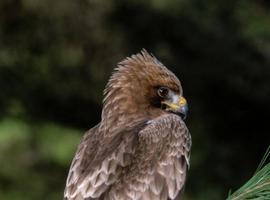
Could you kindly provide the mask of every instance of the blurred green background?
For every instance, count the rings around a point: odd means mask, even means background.
[[[117,62],[144,48],[153,53],[181,79],[185,95],[189,102],[190,111],[187,123],[193,138],[193,145],[189,175],[185,195],[185,200],[212,200],[225,199],[229,190],[238,188],[253,174],[266,148],[270,143],[269,119],[270,107],[270,1],[264,0],[217,0],[152,0],[148,1],[138,0],[119,0],[113,1],[95,0],[0,0],[0,199],[11,200],[52,199],[61,199],[70,163],[82,134],[100,120],[102,92],[111,73]]]

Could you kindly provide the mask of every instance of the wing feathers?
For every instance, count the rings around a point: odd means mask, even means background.
[[[118,135],[117,138],[110,138],[107,140],[108,144],[106,144],[106,141],[102,141],[102,136],[99,132],[100,130],[97,126],[88,132],[84,137],[81,143],[78,148],[77,152],[73,160],[67,180],[65,192],[64,196],[68,199],[74,199],[78,196],[82,196],[81,200],[82,199],[87,198],[99,198],[117,179],[121,171],[121,168],[128,165],[131,161],[130,156],[133,151],[134,141],[134,136],[137,134],[132,132],[141,129],[139,128],[130,127]],[[99,134],[101,138],[95,136]],[[101,141],[95,141],[100,139]]]
[[[157,148],[161,150],[160,155],[160,159],[157,163],[156,172],[154,182],[150,186],[150,193],[157,195],[162,199],[162,195],[166,194],[170,199],[175,199],[184,185],[186,179],[186,175],[187,165],[189,162],[189,153],[191,145],[191,139],[187,129],[185,125],[181,119],[174,115],[171,115],[165,118],[167,119],[162,118],[154,120],[147,128],[152,127],[150,129],[140,135],[145,138],[141,141],[149,141],[155,143],[159,143],[167,148]],[[155,132],[159,132],[156,135],[159,135],[155,137]],[[148,137],[150,138],[150,140],[144,139]]]
[[[186,170],[189,157],[189,148],[183,147],[184,138],[190,139],[190,136],[182,120],[177,115],[168,115],[149,121],[147,126],[138,133],[139,137],[139,143],[135,150],[133,159],[127,169],[127,170],[117,183],[117,185],[112,185],[110,191],[111,197],[118,197],[116,198],[109,198],[114,200],[118,199],[129,200],[136,200],[134,199],[143,200],[160,200],[175,199],[184,185],[186,177]]]
[[[164,185],[164,177],[163,177],[158,173],[156,173],[153,180],[150,185],[150,191],[156,195],[160,195],[163,189]]]
[[[175,199],[183,188],[186,178],[186,173],[189,162],[189,155],[191,144],[191,139],[188,131],[183,121],[177,115],[169,114],[150,121],[144,128],[137,128],[135,132],[126,130],[122,136],[118,136],[118,139],[108,139],[115,144],[108,144],[107,150],[103,151],[104,155],[99,158],[101,146],[95,147],[88,147],[85,140],[82,142],[73,161],[67,181],[65,193],[65,197],[70,200],[81,199],[128,200],[160,200]],[[84,156],[88,156],[94,160],[88,160]],[[99,144],[96,142],[89,142],[92,144]],[[102,141],[98,143],[107,144]],[[92,156],[91,151],[96,154]]]

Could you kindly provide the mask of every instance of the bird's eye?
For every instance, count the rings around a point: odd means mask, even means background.
[[[161,87],[159,88],[158,88],[157,92],[160,97],[165,98],[166,98],[169,92],[169,89],[165,87]]]

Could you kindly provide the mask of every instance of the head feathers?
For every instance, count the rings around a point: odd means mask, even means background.
[[[159,61],[154,56],[149,54],[144,48],[140,53],[127,58],[120,62],[111,77],[108,83],[104,92],[105,96],[104,100],[104,104],[102,118],[105,117],[111,116],[108,112],[113,110],[113,111],[118,113],[118,115],[124,114],[129,114],[143,112],[151,110],[150,99],[154,95],[156,87],[165,86],[178,93],[182,93],[182,90],[180,82],[176,76],[170,71]]]

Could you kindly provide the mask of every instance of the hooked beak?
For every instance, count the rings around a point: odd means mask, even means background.
[[[185,98],[180,96],[178,96],[171,99],[172,100],[167,100],[163,102],[162,103],[166,105],[166,109],[167,111],[172,112],[181,116],[182,119],[186,119],[188,110],[188,106],[187,102]]]

